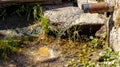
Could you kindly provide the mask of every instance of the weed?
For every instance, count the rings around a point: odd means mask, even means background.
[[[48,18],[43,15],[43,12],[41,6],[38,4],[36,4],[33,8],[33,13],[34,19],[38,21],[41,26],[43,31],[42,32],[43,37],[46,37],[48,35],[46,34],[51,34],[52,33],[56,35],[56,34],[58,31],[54,29],[50,26],[48,22],[49,22]],[[41,38],[40,36],[39,40]]]
[[[0,40],[0,58],[5,59],[7,59],[8,55],[11,53],[19,50],[20,44],[19,42],[21,41],[17,40],[16,40],[11,37],[8,38],[3,40]]]
[[[92,47],[95,48],[102,49],[107,45],[106,41],[104,41],[106,37],[106,32],[104,32],[100,38],[95,38],[92,36],[90,36],[91,44]]]
[[[10,6],[6,8],[5,6],[1,11],[0,16],[1,18],[2,16],[3,21],[8,15],[17,14],[19,16],[21,16],[25,14],[27,16],[27,20],[29,20],[30,14],[32,11],[32,9],[31,9],[33,5],[20,5],[16,7],[14,8],[16,9],[12,8],[13,9],[15,9],[11,11],[10,9],[9,11],[9,7],[12,7]]]
[[[5,19],[7,15],[6,10],[7,9],[3,9],[4,10],[0,13],[0,17],[2,18],[3,21]]]
[[[24,5],[23,5],[14,12],[19,16],[21,16],[21,13],[25,11],[26,10]]]
[[[80,31],[80,26],[75,26],[77,25],[73,26],[72,28],[67,29],[66,33],[67,35],[66,36],[70,39],[68,40],[73,40],[75,42],[76,41],[80,41],[81,39],[81,37],[79,33],[81,30]]]
[[[27,15],[27,20],[29,20],[31,14],[30,14],[32,11],[32,6],[34,5],[22,5],[14,12],[12,13],[18,14],[16,15],[21,16],[25,13],[26,17]]]
[[[43,13],[42,9],[38,3],[36,6],[35,5],[33,9],[35,10],[33,11],[34,19],[39,21],[41,24],[43,30],[44,30],[43,34],[44,34],[48,33],[50,28],[48,27],[50,27],[48,23],[48,18],[43,15]]]
[[[43,30],[43,34],[47,34],[50,30],[50,27],[48,22],[48,18],[43,15],[42,6],[41,8],[40,4],[34,4],[30,5],[22,5],[14,12],[12,13],[14,14],[18,14],[16,15],[21,16],[25,14],[26,16],[27,14],[27,19],[28,21],[31,15],[31,13],[33,13],[32,16],[35,18],[33,19],[37,22],[34,24],[40,24]],[[34,26],[33,25],[33,27],[34,27]],[[31,27],[31,29],[32,29],[32,28]]]
[[[118,59],[118,54],[120,53],[112,51],[112,49],[108,47],[108,48],[103,51],[105,51],[104,54],[98,56],[102,57],[100,58],[103,59],[105,61],[111,61],[115,59]]]
[[[76,39],[80,39],[79,30],[78,28],[77,30],[77,26],[74,26],[73,38],[75,42]]]
[[[92,36],[90,36],[90,43],[89,41],[90,45],[89,44],[85,44],[82,46],[80,47],[82,48],[81,51],[82,51],[79,55],[78,60],[74,60],[73,62],[72,58],[69,62],[70,62],[70,65],[77,65],[75,66],[73,67],[77,67],[78,64],[77,64],[78,62],[80,66],[81,63],[81,66],[86,67],[99,67],[97,66],[104,67],[110,67],[108,66],[116,67],[117,64],[118,66],[120,61],[118,59],[119,55],[118,54],[120,53],[112,51],[112,49],[108,47],[107,43],[104,41],[105,37],[106,37],[106,33],[102,33],[104,34],[99,38],[95,38]],[[91,53],[92,52],[97,50],[100,49],[104,50],[104,53],[99,53],[98,55],[99,59],[103,59],[102,60],[101,62],[97,61],[99,62],[95,62],[89,59],[88,57]],[[111,62],[114,61],[113,63]],[[110,63],[112,64],[107,64]],[[77,63],[75,63],[76,61]],[[106,62],[108,63],[105,63]]]

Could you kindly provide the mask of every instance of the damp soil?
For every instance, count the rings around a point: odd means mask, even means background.
[[[70,66],[69,65],[69,61],[72,59],[74,59],[78,60],[80,54],[82,54],[82,48],[83,50],[82,46],[85,44],[88,44],[81,41],[75,42],[71,41],[71,42],[67,39],[60,39],[62,40],[58,43],[60,44],[56,43],[56,45],[59,45],[58,50],[59,51],[61,51],[60,57],[52,61],[50,61],[42,62],[42,63],[38,61],[36,62],[34,62],[32,56],[31,58],[31,54],[29,54],[30,50],[32,53],[32,51],[37,50],[41,47],[45,46],[50,47],[54,45],[51,43],[55,42],[55,38],[50,36],[48,39],[40,39],[39,41],[38,38],[34,38],[33,41],[24,41],[24,43],[20,45],[22,45],[22,46],[21,50],[17,52],[11,53],[7,59],[5,60],[1,59],[0,62],[0,67],[72,67]],[[80,67],[80,63],[78,66]],[[38,40],[38,41],[37,43],[36,40]]]

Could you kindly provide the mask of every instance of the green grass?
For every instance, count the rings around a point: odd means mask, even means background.
[[[33,8],[33,15],[35,20],[38,21],[40,22],[38,23],[40,23],[43,30],[43,34],[47,34],[50,30],[50,26],[48,22],[49,22],[48,19],[48,18],[43,15],[42,7],[38,4],[36,4]]]
[[[0,18],[3,20],[5,20],[5,19],[7,16],[6,9],[4,9],[0,14]]]
[[[109,46],[108,48],[108,45],[105,40],[106,34],[107,33],[103,33],[103,35],[99,38],[95,38],[97,37],[90,36],[89,42],[89,46],[88,44],[84,44],[84,45],[80,47],[82,47],[81,51],[82,51],[81,55],[80,53],[79,56],[77,60],[74,60],[74,58],[71,58],[71,60],[69,60],[69,63],[70,67],[78,67],[78,65],[80,65],[84,67],[96,67],[97,63],[100,67],[107,67],[111,66],[112,67],[117,67],[115,66],[120,64],[120,60],[118,59],[119,57],[119,53],[118,52],[114,52]],[[98,54],[98,56],[101,57],[99,58],[103,60],[101,61],[96,61],[96,62],[89,59],[88,56],[93,52],[98,50],[102,50],[105,52],[102,54]],[[112,61],[116,61],[110,64],[106,64],[103,62],[111,62]]]
[[[0,40],[0,58],[3,59],[7,59],[9,55],[13,52],[15,52],[19,50],[20,48],[20,40],[16,40],[11,37],[8,38],[3,40]]]

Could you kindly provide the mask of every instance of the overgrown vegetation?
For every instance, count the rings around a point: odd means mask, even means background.
[[[6,19],[8,15],[16,14],[17,15],[21,17],[22,16],[27,16],[27,20],[29,20],[30,16],[34,16],[33,17],[36,22],[35,24],[40,24],[41,28],[42,26],[43,32],[42,30],[43,37],[47,35],[46,34],[49,32],[50,28],[49,30],[48,18],[43,15],[42,9],[39,4],[35,4],[31,5],[22,5],[18,8],[16,8],[18,9],[12,12],[13,13],[7,14],[7,12],[5,8],[0,15],[0,19],[1,17],[4,21]],[[13,52],[16,52],[18,50],[20,49],[18,49],[20,45],[23,45],[19,43],[21,42],[19,41],[22,41],[26,39],[26,38],[21,40],[17,40],[12,37],[9,37],[9,38],[1,40],[0,41],[0,51],[1,55],[0,53],[0,58],[6,59],[8,56],[9,55]],[[41,39],[41,36],[40,37]]]
[[[3,59],[7,59],[7,58],[11,53],[19,51],[20,47],[20,40],[17,40],[11,37],[9,37],[6,39],[0,40],[0,58]]]
[[[0,13],[0,18],[2,18],[4,20],[7,16],[6,9],[2,9],[4,10]]]
[[[27,16],[27,20],[29,20],[32,10],[31,7],[32,9],[33,5],[21,5],[18,9],[13,12],[13,14],[18,14],[16,15],[21,16],[25,14]]]
[[[67,32],[67,34],[68,38],[64,39],[61,39],[61,40],[59,44],[61,46],[62,50],[62,54],[64,54],[66,58],[67,57],[69,56],[70,58],[72,55],[73,59],[72,57],[69,61],[69,67],[77,67],[81,66],[86,67],[96,67],[98,65],[102,67],[106,67],[108,64],[103,63],[105,62],[109,62],[113,61],[115,62],[110,65],[110,66],[114,66],[113,67],[120,63],[120,61],[116,59],[118,59],[118,53],[113,51],[112,50],[112,49],[108,47],[108,45],[105,40],[106,36],[106,33],[105,33],[99,38],[95,38],[97,37],[90,36],[90,38],[86,38],[88,37],[85,35],[80,35],[79,33],[80,29],[75,26],[74,26],[73,30],[68,29],[66,32]],[[54,42],[55,38],[51,37],[53,38],[50,39],[47,34],[51,31],[54,33],[52,34],[56,34],[56,31],[52,31],[48,22],[49,22],[48,18],[43,15],[43,13],[42,9],[39,4],[34,4],[36,5],[28,6],[23,5],[14,12],[13,13],[18,15],[19,16],[23,16],[21,15],[25,13],[28,17],[28,19],[27,17],[28,21],[31,14],[31,11],[36,22],[40,24],[43,30],[42,35],[41,34],[38,38],[39,41],[45,39],[45,40],[41,42],[44,42],[44,44],[52,44],[50,43]],[[10,54],[19,50],[21,44],[21,40],[17,40],[11,37],[6,39],[0,40],[0,58],[2,58],[6,59]],[[98,53],[98,56],[100,58],[96,61],[91,61],[93,60],[89,59],[89,55],[93,52],[98,50],[103,50],[103,53]],[[6,10],[5,10],[1,13],[0,17],[3,17],[4,20],[7,15]],[[75,59],[74,56],[76,56],[77,54],[77,59]],[[58,30],[57,32],[59,33]],[[86,39],[84,40],[81,39]],[[24,38],[23,40],[25,40]],[[45,35],[45,38],[44,37]]]
[[[39,22],[41,25],[43,30],[43,34],[47,34],[49,32],[50,28],[48,21],[48,18],[43,15],[43,13],[42,9],[38,3],[37,5],[33,7],[33,15],[35,20],[39,21]]]
[[[80,66],[87,67],[99,67],[97,66],[104,67],[117,67],[115,66],[120,64],[120,60],[118,59],[119,57],[118,52],[115,52],[110,48],[108,46],[104,39],[105,39],[106,35],[106,33],[105,33],[100,37],[102,38],[95,38],[92,36],[90,36],[90,41],[87,45],[87,43],[83,45],[81,51],[82,51],[79,55],[78,53],[79,56],[76,61],[74,58],[70,60],[69,61],[69,65],[70,63],[69,67],[76,67]]]

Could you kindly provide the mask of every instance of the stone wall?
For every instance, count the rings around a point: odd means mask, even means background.
[[[113,50],[118,51],[120,51],[120,16],[119,18],[120,15],[117,13],[120,13],[120,12],[119,8],[118,10],[115,10],[113,14],[113,21],[111,21],[110,28],[110,33],[109,31],[110,35],[108,36],[110,36],[109,40],[109,44],[112,49],[113,47]],[[116,21],[117,20],[119,21]]]

